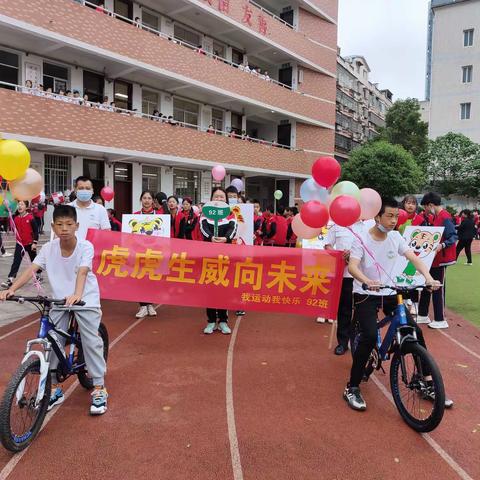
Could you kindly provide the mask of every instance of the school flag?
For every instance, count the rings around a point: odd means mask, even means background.
[[[219,308],[238,310],[254,310],[300,314],[316,317],[336,318],[344,266],[341,252],[316,250],[223,244],[156,237],[90,229],[86,238],[94,245],[95,254],[93,268],[98,280],[102,299],[107,299],[138,302],[146,302],[184,306]]]

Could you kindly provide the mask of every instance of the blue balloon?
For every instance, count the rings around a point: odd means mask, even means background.
[[[329,197],[329,193],[327,189],[319,185],[315,182],[313,178],[309,178],[303,182],[300,188],[300,196],[303,201],[306,202],[313,200],[315,200],[325,204],[328,202]]]

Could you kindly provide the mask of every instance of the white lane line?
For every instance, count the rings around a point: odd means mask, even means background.
[[[243,480],[243,474],[236,430],[234,410],[233,399],[233,357],[234,347],[238,331],[241,321],[241,317],[237,317],[236,323],[231,336],[227,357],[226,382],[226,402],[227,420],[230,448],[233,473],[234,480]]]
[[[480,360],[480,355],[477,353],[473,351],[451,336],[445,332],[439,329],[438,331],[443,335],[449,339],[454,343],[467,352],[476,358]]]
[[[34,323],[39,323],[39,319],[38,318],[24,325],[23,326],[13,330],[1,336],[0,335],[0,340],[2,340],[30,326],[36,324]]]
[[[427,432],[420,434],[423,438],[433,449],[455,472],[462,480],[475,480],[440,446]],[[371,378],[386,398],[396,407],[393,398],[391,394],[381,382],[373,375],[369,378]]]
[[[14,469],[19,462],[28,451],[30,447],[30,444],[26,449],[16,454],[14,454],[10,460],[0,472],[0,480],[6,480],[7,478]],[[147,317],[145,317],[136,321],[125,330],[110,344],[109,349],[110,350],[123,338],[134,328],[140,323]],[[42,431],[56,413],[58,412],[62,405],[60,405],[47,414],[43,423],[42,427],[40,431]],[[68,389],[65,393],[65,400],[68,399],[79,384],[77,379]]]

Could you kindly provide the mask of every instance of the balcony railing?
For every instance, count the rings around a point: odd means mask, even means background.
[[[263,12],[280,22],[287,26],[289,28],[294,29],[293,25],[290,24],[270,11],[259,5],[259,4],[252,0],[250,0],[249,3],[255,6]]]
[[[265,146],[280,148],[293,151],[304,151],[301,149],[249,136],[244,131],[239,133],[233,128],[228,131],[220,130],[213,128],[202,130],[199,125],[176,120],[171,116],[165,116],[153,115],[139,112],[135,109],[131,110],[118,107],[114,105],[104,103],[92,102],[87,99],[50,92],[6,82],[0,81],[0,88],[7,88],[23,94],[32,95],[55,101],[61,101],[84,108],[95,108],[101,110],[128,116],[146,118],[158,122],[167,124],[173,127],[181,127],[188,128],[203,132],[208,135],[220,135]]]

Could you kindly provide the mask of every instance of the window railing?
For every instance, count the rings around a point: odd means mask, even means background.
[[[274,14],[274,13],[263,7],[254,1],[253,0],[249,0],[249,3],[260,9],[263,12],[280,22],[287,26],[289,28],[294,29],[293,25],[290,24],[278,16]]]
[[[300,149],[272,141],[251,137],[244,131],[240,133],[232,127],[229,131],[220,130],[213,128],[202,129],[200,125],[175,120],[173,116],[159,115],[153,115],[140,112],[136,109],[131,110],[118,107],[114,104],[93,102],[80,96],[64,95],[57,93],[40,90],[34,87],[21,86],[16,84],[0,81],[0,88],[7,88],[15,91],[21,93],[44,98],[48,100],[61,101],[84,108],[92,108],[109,112],[116,113],[127,116],[144,118],[174,127],[181,127],[193,129],[208,134],[219,135],[270,147],[280,148],[295,151],[304,151]]]

